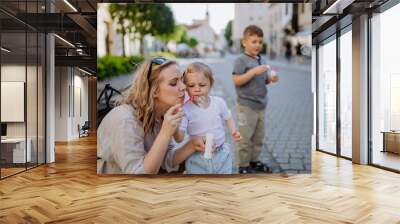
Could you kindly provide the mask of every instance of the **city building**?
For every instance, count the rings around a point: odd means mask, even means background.
[[[233,23],[233,33],[232,37],[234,44],[234,52],[240,52],[241,47],[241,43],[240,43],[245,27],[253,24],[258,26],[264,31],[264,41],[266,45],[266,52],[272,57],[284,55],[286,50],[286,42],[291,42],[292,54],[295,54],[295,46],[299,43],[306,46],[311,49],[311,3],[301,4],[286,3],[278,4],[269,4],[261,3],[243,4],[235,4],[235,17]]]
[[[312,3],[309,3],[305,4],[298,4],[297,7],[297,16],[298,14],[297,21],[297,29],[298,29],[294,36],[295,40],[295,46],[299,44],[301,44],[299,45],[306,48],[302,48],[302,54],[306,56],[311,57],[312,39],[311,35],[312,31],[312,24],[310,23],[311,19],[312,11]]]
[[[264,31],[264,41],[266,45],[266,50],[270,55],[275,56],[275,55],[280,56],[285,53],[285,44],[286,38],[285,29],[291,29],[291,23],[293,15],[293,3],[278,4],[253,3],[249,4],[235,4],[235,18],[233,22],[233,38],[235,52],[240,52],[240,41],[243,35],[243,32],[246,27],[253,24],[258,26]]]
[[[259,26],[263,30],[264,34],[264,42],[268,44],[268,40],[272,34],[269,32],[270,28],[268,24],[272,16],[269,12],[271,5],[263,3],[254,3],[250,4],[235,4],[234,19],[232,23],[232,34],[233,48],[234,52],[240,52],[241,46],[241,37],[242,39],[244,29],[249,25],[253,24]],[[280,3],[276,5],[281,5]]]
[[[204,54],[208,52],[215,51],[217,46],[216,45],[216,41],[218,40],[218,36],[214,30],[210,25],[210,17],[208,9],[208,7],[205,14],[205,18],[201,20],[193,20],[192,24],[188,25],[186,25],[188,38],[189,37],[194,38],[198,41],[198,46],[197,44],[196,49],[200,54]]]
[[[294,44],[290,34],[289,36],[284,30],[288,30],[294,32],[293,22],[294,8],[295,4],[289,3],[283,4],[271,4],[268,10],[269,19],[266,21],[268,22],[267,29],[267,37],[266,41],[268,48],[268,52],[272,57],[277,56],[284,56],[286,48],[285,47],[285,43],[288,41],[292,43],[292,47]]]

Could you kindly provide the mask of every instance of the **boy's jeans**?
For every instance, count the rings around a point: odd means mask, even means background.
[[[259,157],[261,150],[263,146],[263,142],[265,133],[264,120],[265,122],[265,109],[261,110],[254,110],[249,107],[238,104],[237,106],[238,124],[238,130],[243,138],[237,143],[237,147],[239,159],[239,167],[245,167],[249,166],[249,161],[259,161]]]
[[[216,148],[212,159],[204,159],[203,153],[199,152],[195,152],[187,159],[185,164],[186,170],[186,174],[232,174],[232,170],[233,156],[230,147],[229,143],[225,143],[220,146]]]

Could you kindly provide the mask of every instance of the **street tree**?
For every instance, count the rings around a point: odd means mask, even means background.
[[[140,53],[144,55],[144,36],[149,34],[153,36],[157,36],[166,35],[170,34],[174,32],[175,23],[172,11],[167,5],[163,4],[128,4],[125,10],[127,10],[129,15],[129,22],[130,26],[134,29],[135,36],[140,42]]]
[[[164,34],[158,36],[158,40],[159,38],[163,43],[165,47],[169,41],[173,41],[177,43],[182,43],[185,38],[186,38],[187,34],[187,30],[185,26],[181,24],[179,24],[174,26],[174,30],[172,33],[168,33]]]
[[[225,29],[224,36],[226,40],[229,47],[232,47],[233,43],[232,38],[232,20],[230,20],[227,25]]]
[[[191,48],[195,48],[197,46],[198,42],[199,41],[195,38],[192,37],[188,39],[187,43]]]
[[[110,5],[108,9],[111,17],[113,21],[115,21],[117,27],[116,28],[116,32],[122,35],[122,48],[123,56],[126,56],[125,47],[125,41],[124,41],[126,34],[130,33],[132,31],[129,25],[129,13],[125,8],[126,4],[118,4],[114,3]]]

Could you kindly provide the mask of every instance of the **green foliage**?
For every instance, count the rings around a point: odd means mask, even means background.
[[[228,46],[232,47],[233,43],[232,38],[232,20],[230,20],[227,25],[225,29],[224,36],[228,44]]]
[[[196,47],[198,43],[197,39],[193,38],[189,38],[188,42],[186,43],[192,48]]]
[[[168,41],[174,41],[177,43],[184,43],[188,45],[189,47],[193,48],[197,46],[198,42],[198,40],[194,38],[189,37],[187,34],[187,30],[185,26],[181,24],[175,26],[174,31],[173,33],[160,35],[157,37],[164,42],[165,45]]]
[[[129,32],[132,32],[132,29],[127,22],[127,21],[129,18],[129,13],[126,9],[125,11],[125,6],[126,5],[113,3],[114,4],[110,4],[109,8],[109,12],[111,17],[114,21],[116,21],[117,26],[117,30],[116,31],[121,34],[124,35]]]
[[[174,41],[178,43],[182,42],[182,41],[187,34],[186,32],[187,32],[186,28],[184,25],[178,24],[180,25],[175,25],[174,30],[172,33],[162,34],[157,37],[165,43],[169,41]]]
[[[154,36],[159,35],[172,33],[174,30],[175,23],[172,12],[169,7],[164,4],[127,4],[126,8],[125,10],[129,11],[129,23],[133,28],[135,33],[139,35],[139,39],[140,38],[147,34],[150,34]]]
[[[141,41],[141,52],[143,55],[143,39],[145,35],[149,34],[153,36],[158,36],[166,34],[170,34],[174,32],[175,22],[171,9],[165,4],[120,4],[114,3],[110,5],[109,9],[111,17],[118,23],[120,27],[123,27],[120,32],[134,33],[136,38]]]
[[[105,56],[97,59],[97,66],[98,80],[104,80],[102,79],[118,76],[123,74],[132,73],[136,68],[134,64],[139,64],[145,59],[141,56],[130,56],[132,57],[115,56],[107,55]]]
[[[173,33],[175,24],[173,14],[170,8],[164,4],[128,4],[112,3],[109,7],[109,11],[112,18],[114,20],[122,27],[124,27],[130,33],[135,33],[142,37],[147,34],[150,34],[154,36],[159,35]]]
[[[185,28],[184,32],[183,32],[181,37],[179,41],[176,42],[180,43],[184,43],[188,45],[189,47],[193,48],[197,46],[198,42],[198,40],[196,38],[190,37],[187,35],[186,28]]]

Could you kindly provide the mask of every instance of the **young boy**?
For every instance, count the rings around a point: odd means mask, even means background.
[[[265,109],[267,102],[267,91],[266,84],[279,81],[277,76],[269,76],[267,72],[269,67],[266,63],[265,59],[261,57],[260,52],[263,46],[263,31],[258,27],[254,25],[250,25],[244,29],[242,44],[244,47],[244,53],[239,56],[234,62],[233,79],[238,96],[237,100],[238,128],[242,136],[242,140],[237,144],[239,157],[239,173],[253,173],[259,171],[266,172],[269,168],[264,164],[258,158],[263,147],[263,141],[265,133],[264,126]]]

